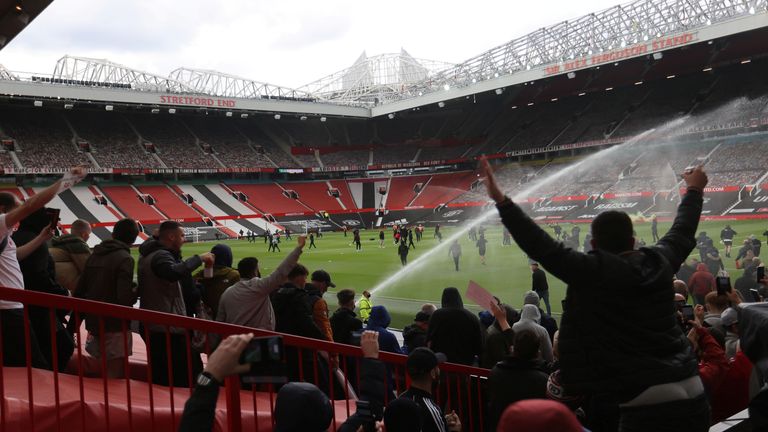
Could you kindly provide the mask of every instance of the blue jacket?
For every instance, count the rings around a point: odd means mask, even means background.
[[[395,353],[403,353],[397,340],[396,336],[387,329],[391,322],[391,317],[384,306],[379,305],[372,308],[368,321],[366,329],[376,331],[379,333],[379,344],[380,350]]]

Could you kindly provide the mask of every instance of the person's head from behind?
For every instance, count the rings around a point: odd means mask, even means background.
[[[593,249],[597,249],[616,254],[633,250],[635,245],[635,239],[633,235],[633,225],[631,219],[626,213],[617,211],[607,211],[598,215],[592,223],[591,230],[593,236],[591,242]]]
[[[446,361],[445,356],[441,353],[435,353],[430,349],[426,347],[418,347],[409,354],[406,363],[406,368],[414,386],[424,390],[431,390],[432,384],[438,382],[440,378],[440,371],[439,364]]]
[[[184,231],[180,223],[175,221],[166,221],[160,224],[158,232],[158,239],[164,246],[172,250],[180,251],[185,240]]]
[[[254,257],[247,257],[240,260],[237,265],[237,269],[241,279],[247,280],[256,277],[260,277],[260,273],[258,263],[258,259]]]
[[[448,287],[443,290],[441,301],[441,308],[463,308],[463,301],[460,293],[458,289],[454,287]]]
[[[135,220],[128,218],[123,218],[114,225],[112,233],[112,238],[129,246],[133,244],[138,236],[139,232],[138,226]]]
[[[282,387],[277,395],[274,414],[275,422],[274,432],[326,432],[331,423],[333,414],[331,402],[328,398],[319,388],[312,384],[303,382],[289,382]]]
[[[513,343],[513,349],[512,353],[514,357],[523,360],[531,361],[537,359],[539,354],[540,344],[539,336],[530,330],[524,330],[515,333]]]
[[[92,230],[90,225],[87,221],[80,219],[76,219],[72,224],[70,229],[70,233],[78,237],[84,241],[88,240],[91,234]]]
[[[425,303],[427,304],[423,304],[420,311],[431,316],[437,309],[436,305],[429,303]]]
[[[233,256],[231,248],[225,244],[218,244],[213,246],[210,252],[214,254],[215,258],[214,265],[222,267],[232,267],[233,263]]]
[[[673,288],[675,293],[680,295],[683,296],[686,301],[687,301],[689,293],[688,292],[687,284],[683,281],[676,278],[673,282]]]
[[[705,306],[707,311],[711,314],[720,315],[727,307],[728,309],[729,301],[727,295],[718,295],[717,292],[709,292],[705,297]]]
[[[9,212],[13,210],[20,205],[20,204],[15,194],[8,192],[0,192],[0,214],[4,214]]]
[[[308,269],[304,265],[300,264],[296,264],[291,270],[288,275],[287,280],[296,287],[303,288],[305,287],[309,273]]]
[[[339,291],[336,295],[338,302],[339,306],[346,309],[353,310],[355,307],[355,291],[350,289],[344,289]]]

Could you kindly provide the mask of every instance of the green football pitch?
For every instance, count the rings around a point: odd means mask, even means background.
[[[462,254],[459,273],[455,271],[445,240],[441,248],[429,227],[425,232],[424,237],[408,255],[409,266],[403,269],[392,239],[391,230],[386,230],[385,248],[378,248],[378,230],[368,230],[361,233],[363,250],[356,253],[351,243],[351,232],[347,238],[341,233],[327,233],[316,241],[317,249],[306,249],[300,260],[310,271],[321,269],[328,271],[337,287],[325,295],[332,312],[337,306],[334,292],[347,288],[355,290],[359,296],[363,290],[375,287],[389,278],[391,282],[376,290],[372,297],[374,305],[385,305],[393,318],[392,326],[398,329],[408,324],[424,302],[435,303],[439,308],[442,289],[453,285],[464,293],[471,279],[490,291],[504,302],[520,308],[524,293],[531,288],[531,275],[526,256],[516,245],[502,247],[501,225],[487,225],[486,236],[489,241],[485,265],[481,265],[477,249],[465,234],[460,236]],[[280,242],[281,252],[268,252],[263,238],[257,238],[256,243],[249,243],[245,240],[231,240],[223,242],[232,247],[235,263],[243,257],[252,256],[259,258],[262,274],[269,274],[295,244],[296,240]],[[762,234],[768,227],[768,221],[753,220],[749,221],[719,221],[701,222],[698,231],[705,231],[715,240],[722,254],[723,246],[718,243],[720,230],[729,222],[737,233],[733,257],[744,239],[752,233],[764,240]],[[559,314],[565,291],[565,284],[548,274],[553,315]],[[182,255],[186,256],[209,251],[214,242],[184,244]],[[650,223],[636,225],[639,237],[650,243]],[[727,269],[734,279],[742,272],[736,272],[733,259],[724,259]],[[460,228],[443,227],[444,240],[455,233]],[[671,223],[659,223],[659,231],[662,236]],[[465,298],[468,309],[479,311],[478,307]],[[429,257],[414,265],[416,258],[429,253]],[[582,225],[582,238],[588,229]],[[565,223],[562,228],[570,230],[571,226]]]

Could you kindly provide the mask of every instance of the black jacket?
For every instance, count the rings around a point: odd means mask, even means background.
[[[475,356],[480,356],[483,350],[484,332],[477,316],[463,307],[463,302],[457,288],[446,288],[442,296],[442,307],[434,312],[430,318],[427,336],[428,343],[434,352],[441,352],[445,354],[449,362],[470,365],[474,363]]]
[[[568,249],[548,235],[515,204],[508,200],[497,205],[504,225],[508,228],[523,251],[539,262],[552,274],[568,284],[560,331],[559,346],[563,383],[573,393],[614,393],[619,401],[631,399],[649,386],[682,380],[698,374],[697,362],[689,342],[677,322],[672,276],[696,245],[695,235],[702,207],[702,193],[690,190],[681,201],[676,219],[667,234],[654,246],[617,255],[598,249],[587,254]]]
[[[413,325],[406,326],[403,330],[404,348],[406,348],[408,354],[418,347],[427,347],[427,332],[419,327],[417,324],[411,324]]]
[[[352,333],[361,330],[363,325],[361,320],[357,318],[356,314],[351,310],[344,308],[340,308],[331,316],[330,321],[334,341],[339,343],[352,344]]]
[[[367,358],[362,358],[360,361],[360,400],[368,401],[370,410],[374,417],[380,420],[383,416],[384,406],[385,385],[384,378],[386,375],[386,368],[384,363],[377,359]],[[366,416],[356,410],[339,428],[337,432],[356,432],[361,425],[368,424]]]
[[[488,393],[489,399],[490,430],[496,430],[496,426],[502,413],[510,404],[527,399],[545,399],[548,377],[544,364],[539,361],[522,360],[512,356],[507,356],[493,367],[488,380],[489,389]]]
[[[285,333],[322,340],[326,340],[326,337],[316,324],[313,318],[313,314],[308,302],[309,294],[304,288],[299,288],[290,283],[287,283],[276,292],[272,298],[272,304],[274,309],[276,320],[276,332]]]
[[[532,272],[532,290],[538,293],[548,291],[549,288],[547,280],[546,273],[538,268]]]

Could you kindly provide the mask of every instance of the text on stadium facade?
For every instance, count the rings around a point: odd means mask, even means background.
[[[545,74],[548,75],[571,71],[583,68],[626,59],[658,51],[691,43],[696,40],[696,33],[684,33],[679,35],[659,38],[646,42],[630,46],[623,48],[595,54],[587,57],[564,62],[560,64],[545,67]]]
[[[215,107],[221,107],[234,108],[236,104],[234,100],[230,99],[225,99],[189,96],[170,96],[162,95],[160,98],[160,103],[168,104],[200,106]]]

